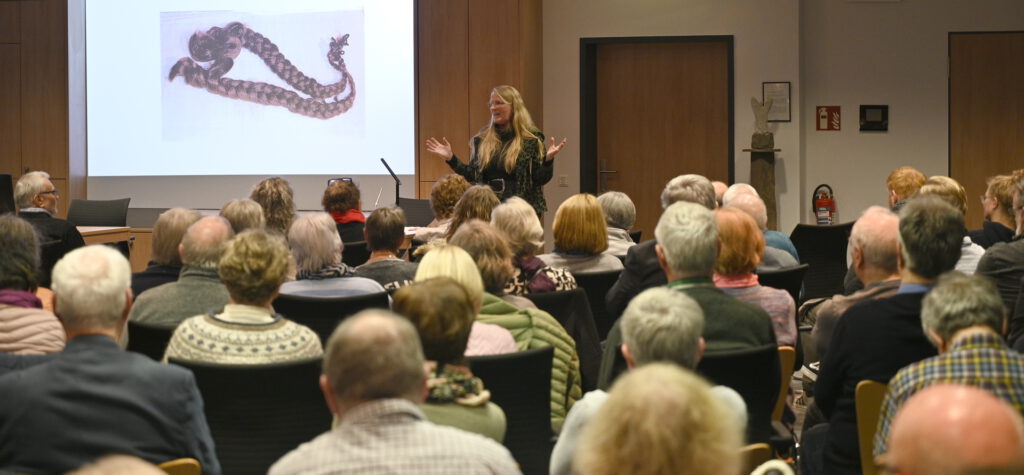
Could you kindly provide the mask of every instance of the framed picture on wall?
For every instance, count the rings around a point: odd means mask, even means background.
[[[768,112],[767,117],[768,122],[791,122],[791,82],[763,82],[762,85],[763,92],[762,101],[772,99],[772,105]]]

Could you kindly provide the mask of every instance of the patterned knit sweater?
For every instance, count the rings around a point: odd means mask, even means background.
[[[220,313],[195,316],[184,321],[176,329],[169,343],[164,359],[175,358],[191,361],[221,364],[269,364],[320,357],[323,353],[321,343],[317,335],[307,327],[270,313],[268,309],[253,306],[229,304]]]

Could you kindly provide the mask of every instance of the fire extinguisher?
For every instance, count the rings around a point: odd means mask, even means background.
[[[829,185],[825,184],[821,184],[813,191],[813,203],[812,210],[815,214],[817,225],[830,225],[835,223],[836,211],[836,206],[833,191]]]

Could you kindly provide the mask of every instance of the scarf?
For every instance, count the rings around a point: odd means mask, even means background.
[[[547,274],[541,271],[548,266],[540,259],[534,256],[515,259],[517,266],[521,269],[528,293],[541,293],[554,291],[556,287],[555,283]]]
[[[356,209],[350,209],[344,212],[332,211],[330,213],[336,224],[345,224],[355,222],[365,223],[366,219],[362,212]]]
[[[428,391],[427,402],[436,404],[455,403],[460,405],[473,407],[483,405],[490,401],[490,393],[484,388],[481,380],[473,376],[467,366],[447,365],[442,366],[441,371],[437,371],[436,363],[430,361],[430,374],[427,381]]]
[[[43,308],[41,300],[33,293],[27,291],[8,289],[0,290],[0,304],[26,308]]]
[[[753,273],[739,274],[730,275],[726,276],[716,273],[712,276],[716,287],[721,288],[746,288],[755,286],[759,284],[759,280],[757,275]]]
[[[355,272],[353,268],[343,263],[334,265],[330,265],[316,271],[299,270],[296,276],[296,280],[320,280],[333,278],[354,276]]]

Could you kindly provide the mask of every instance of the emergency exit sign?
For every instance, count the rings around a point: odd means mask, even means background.
[[[817,113],[816,124],[816,130],[821,131],[840,131],[841,119],[840,106],[817,106],[816,109]]]

